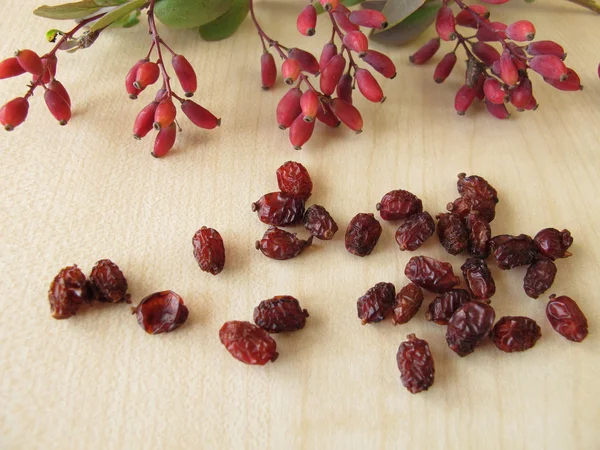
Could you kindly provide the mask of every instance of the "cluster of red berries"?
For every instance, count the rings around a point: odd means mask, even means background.
[[[444,4],[438,12],[435,25],[439,38],[432,39],[409,58],[413,64],[423,64],[430,60],[440,47],[440,39],[447,41],[457,41],[454,49],[443,57],[436,67],[434,73],[434,81],[441,84],[451,73],[457,61],[456,51],[461,46],[467,55],[465,79],[465,83],[458,91],[455,98],[455,108],[459,115],[464,115],[476,98],[483,100],[489,113],[502,120],[510,116],[506,104],[511,103],[518,111],[535,110],[538,104],[533,94],[532,84],[528,74],[528,68],[542,76],[545,81],[557,89],[565,91],[577,91],[583,89],[576,71],[567,67],[563,61],[566,55],[562,46],[552,41],[536,41],[523,46],[516,43],[533,41],[536,31],[534,25],[525,19],[507,25],[501,22],[490,22],[490,13],[484,5],[467,5],[461,0],[454,1],[461,10],[456,16],[448,5],[448,1],[444,0]],[[457,26],[476,29],[474,36],[466,37],[457,30]],[[497,4],[504,3],[509,0],[483,0],[488,3]],[[501,52],[491,45],[494,41],[501,45]]]
[[[366,99],[373,102],[383,102],[385,98],[381,86],[369,70],[359,67],[355,60],[357,56],[386,78],[394,78],[397,70],[391,59],[384,54],[370,49],[367,36],[359,30],[361,26],[376,29],[385,29],[388,25],[385,17],[381,12],[373,10],[361,10],[351,11],[337,0],[321,0],[321,4],[328,14],[332,27],[331,38],[324,46],[319,59],[307,51],[296,48],[287,48],[269,37],[263,30],[257,21],[250,1],[251,14],[263,47],[261,62],[262,88],[270,89],[277,79],[277,67],[273,56],[267,48],[273,47],[283,60],[281,71],[285,83],[293,87],[281,98],[276,111],[277,123],[281,129],[289,129],[289,140],[297,151],[311,138],[317,120],[331,127],[337,127],[342,123],[359,134],[362,130],[363,120],[361,114],[353,104],[352,92],[356,85]],[[306,36],[314,36],[317,20],[317,12],[312,2],[300,12],[297,21],[298,32]],[[319,90],[314,86],[309,79],[310,74],[319,78]],[[339,51],[335,41],[336,37],[342,42]]]

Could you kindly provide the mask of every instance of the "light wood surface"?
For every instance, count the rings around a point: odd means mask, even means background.
[[[597,78],[599,17],[564,1],[539,1],[530,6],[517,0],[493,9],[493,16],[508,23],[525,17],[535,22],[539,39],[556,39],[566,47],[569,65],[581,74],[584,92],[559,93],[534,75],[534,88],[541,107],[534,113],[515,114],[506,122],[491,118],[480,106],[461,118],[453,112],[453,98],[463,76],[458,69],[443,86],[432,83],[434,63],[414,68],[406,60],[417,44],[389,51],[398,66],[398,78],[383,83],[388,99],[383,106],[357,100],[365,119],[365,132],[357,136],[345,129],[319,130],[302,152],[293,151],[274,121],[275,105],[286,90],[281,81],[272,93],[259,90],[259,43],[248,21],[234,37],[219,43],[203,43],[194,31],[163,31],[165,40],[192,61],[202,80],[197,98],[223,118],[223,127],[209,133],[186,124],[173,153],[160,161],[150,157],[151,139],[139,143],[130,137],[134,116],[153,94],[129,102],[122,86],[125,72],[150,46],[144,27],[106,32],[90,50],[60,57],[59,77],[71,91],[75,107],[72,123],[62,129],[45,110],[41,96],[35,97],[27,123],[14,133],[0,135],[0,283],[2,290],[0,329],[0,448],[8,449],[306,448],[517,449],[598,449],[600,444],[598,297],[600,194],[600,82]],[[343,248],[343,230],[357,212],[372,212],[384,192],[405,187],[422,198],[426,209],[435,215],[457,196],[454,177],[461,171],[483,175],[498,189],[500,198],[492,233],[534,233],[547,226],[570,229],[574,235],[573,257],[558,262],[559,273],[551,292],[573,296],[587,315],[591,332],[583,344],[572,344],[554,332],[544,316],[546,299],[532,300],[522,292],[523,268],[504,273],[494,268],[498,291],[492,301],[498,315],[528,315],[540,323],[543,337],[533,349],[521,354],[503,354],[488,342],[467,358],[459,358],[445,346],[445,328],[425,321],[423,308],[409,324],[394,327],[390,321],[363,327],[356,316],[356,299],[378,281],[392,281],[398,289],[407,282],[402,270],[412,254],[399,252],[393,238],[395,225],[383,222],[384,233],[372,256],[354,257]],[[179,293],[191,310],[187,325],[168,335],[146,336],[126,305],[96,306],[67,321],[54,321],[49,314],[46,290],[60,268],[75,262],[87,273],[100,258],[112,258],[126,273],[134,303],[149,293],[169,288]],[[327,206],[342,228],[332,242],[317,242],[297,259],[281,262],[266,259],[253,246],[266,228],[250,210],[250,202],[277,188],[275,169],[290,158],[306,165],[315,184],[312,202]],[[232,358],[218,341],[218,329],[227,320],[250,320],[258,301],[280,294],[295,295],[311,314],[304,331],[276,337],[281,359],[264,367],[245,366]],[[30,15],[38,0],[4,0],[0,56],[25,46],[43,52],[45,31],[57,24]],[[436,382],[428,392],[412,396],[401,385],[395,359],[398,344],[411,332],[429,341],[436,362]],[[288,43],[318,51],[325,40],[326,25],[310,40],[295,32],[295,17],[303,2],[258,4],[257,11],[268,32]],[[226,243],[227,265],[217,278],[200,271],[192,255],[191,237],[202,224],[219,229]],[[434,237],[418,253],[450,261],[458,271],[464,257],[449,257]],[[24,92],[23,79],[1,81],[3,102]]]

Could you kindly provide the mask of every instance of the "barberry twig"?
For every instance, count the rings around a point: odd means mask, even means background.
[[[600,5],[594,0],[566,0],[568,1],[576,4],[586,8],[597,14],[600,14]]]

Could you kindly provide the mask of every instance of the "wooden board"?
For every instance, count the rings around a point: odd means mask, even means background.
[[[536,23],[539,39],[555,39],[564,45],[586,88],[582,93],[559,93],[533,75],[540,110],[498,122],[479,107],[460,118],[453,111],[453,97],[463,78],[458,69],[442,86],[431,81],[434,63],[414,68],[406,60],[418,44],[389,51],[398,65],[398,78],[383,83],[388,99],[382,106],[357,100],[365,118],[365,131],[357,136],[347,130],[319,130],[302,152],[293,151],[274,121],[274,108],[286,89],[282,84],[266,94],[259,89],[259,43],[248,21],[233,38],[217,43],[203,43],[194,31],[164,31],[164,39],[191,60],[201,77],[197,99],[223,117],[223,127],[211,132],[195,130],[186,120],[175,151],[162,161],[150,157],[151,141],[135,142],[130,136],[134,117],[153,94],[129,102],[122,86],[125,73],[150,45],[144,27],[106,32],[91,49],[60,58],[58,75],[71,92],[75,107],[72,123],[62,129],[45,110],[41,96],[34,98],[27,123],[14,133],[0,135],[0,278],[3,294],[0,333],[0,447],[13,449],[220,448],[390,448],[591,449],[599,447],[600,396],[597,285],[600,248],[600,156],[600,83],[597,76],[598,17],[576,6],[559,0],[529,4],[515,1],[493,9],[495,18],[508,22],[527,17]],[[399,252],[394,241],[395,224],[383,223],[384,233],[374,253],[365,259],[352,256],[343,247],[343,229],[357,212],[372,212],[384,192],[405,187],[422,198],[426,209],[435,215],[456,197],[456,174],[463,171],[483,175],[497,187],[500,198],[493,233],[534,233],[545,227],[570,228],[575,238],[572,258],[558,261],[559,272],[552,292],[573,296],[588,316],[591,333],[581,345],[568,342],[552,330],[544,315],[545,299],[531,300],[522,291],[523,268],[505,272],[493,269],[499,291],[492,301],[498,315],[528,315],[540,323],[543,336],[534,349],[521,354],[503,354],[489,342],[467,358],[459,358],[446,347],[443,327],[424,321],[424,307],[409,324],[395,327],[388,321],[364,328],[356,317],[356,299],[379,280],[405,285],[404,267],[411,254]],[[114,259],[127,275],[134,303],[155,290],[172,289],[182,295],[191,312],[185,327],[165,336],[146,336],[124,305],[94,307],[67,321],[54,321],[49,314],[46,290],[60,268],[75,262],[87,273],[100,258]],[[269,261],[253,248],[266,228],[250,210],[250,202],[277,188],[274,170],[290,158],[306,165],[315,183],[313,202],[327,206],[342,228],[332,242],[317,242],[302,256],[286,262]],[[258,301],[283,293],[296,296],[311,315],[303,332],[276,337],[281,359],[264,367],[248,367],[234,360],[218,341],[218,329],[227,320],[250,320]],[[401,385],[395,359],[397,346],[410,332],[429,340],[436,363],[436,382],[428,392],[412,396]],[[24,46],[43,51],[45,30],[57,24],[31,16],[37,0],[5,0],[0,56]],[[324,23],[312,39],[298,37],[294,24],[302,3],[258,5],[258,13],[268,31],[283,41],[318,51],[328,37]],[[216,278],[200,271],[192,255],[191,237],[202,224],[220,230],[227,245],[227,269]],[[433,237],[419,253],[451,261],[457,271],[465,257],[450,257]],[[2,81],[2,100],[24,92],[23,79]]]

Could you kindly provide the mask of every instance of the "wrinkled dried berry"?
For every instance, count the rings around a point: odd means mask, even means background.
[[[403,384],[411,393],[415,394],[428,389],[433,384],[435,371],[433,357],[432,357],[428,343],[424,340],[416,338],[415,334],[411,334],[407,336],[408,341],[401,343],[396,356],[398,367],[401,373],[401,380]]]
[[[405,190],[393,190],[384,195],[381,201],[377,203],[376,208],[380,213],[382,219],[387,220],[393,220],[402,219],[423,211],[422,201],[413,194]]]
[[[357,300],[357,306],[358,318],[361,319],[362,324],[379,322],[384,319],[394,305],[395,289],[393,283],[380,282],[370,289],[362,296]]]
[[[274,192],[265,195],[256,202],[252,204],[252,210],[256,212],[260,221],[266,224],[278,226],[294,225],[302,221],[304,213],[304,200],[281,192]]]
[[[570,232],[566,230],[559,231],[553,228],[546,228],[537,233],[534,238],[534,241],[537,247],[539,253],[553,260],[560,258],[565,258],[571,256],[572,254],[566,250],[573,244],[573,239]]]
[[[285,260],[290,259],[300,254],[304,249],[312,244],[312,235],[306,240],[298,239],[295,233],[290,233],[284,230],[279,229],[271,225],[267,230],[260,241],[256,241],[256,249],[261,251],[267,257],[278,260]]]
[[[469,235],[469,243],[468,250],[470,255],[474,257],[485,258],[489,257],[489,242],[491,238],[491,228],[489,222],[482,217],[480,215],[476,210],[468,214],[466,218],[466,224]]]
[[[219,232],[213,229],[204,226],[196,232],[192,240],[194,256],[202,271],[208,272],[213,275],[217,275],[223,270],[225,263],[225,250],[223,240]]]
[[[82,271],[75,265],[62,269],[55,277],[52,282],[48,294],[48,298],[50,305],[52,317],[56,319],[67,319],[76,314],[83,303],[91,302],[93,297],[91,286]]]
[[[133,308],[133,314],[136,314],[137,320],[140,326],[149,334],[158,334],[172,331],[184,324],[188,317],[189,312],[181,297],[173,291],[165,291],[154,293],[144,298],[137,307]]]
[[[128,285],[125,277],[117,265],[108,259],[104,259],[97,262],[93,268],[89,277],[95,292],[96,297],[99,301],[112,303],[123,302],[129,302],[130,297],[127,293]]]
[[[377,243],[382,233],[382,228],[379,222],[375,219],[373,214],[359,213],[352,219],[347,228],[345,236],[345,246],[348,252],[361,257],[369,255],[373,250]]]
[[[233,357],[244,363],[252,365],[265,365],[267,362],[276,360],[278,356],[276,349],[276,342],[265,330],[249,322],[241,321],[229,321],[224,324],[219,331],[219,339]]]
[[[425,256],[415,256],[409,260],[405,268],[405,275],[414,283],[423,288],[432,292],[441,293],[449,290],[460,284],[460,280],[454,273],[450,263],[444,262]]]
[[[539,259],[530,265],[524,278],[524,282],[523,284],[525,292],[528,296],[535,299],[548,290],[553,284],[557,270],[556,265],[549,259]]]
[[[534,320],[526,317],[518,316],[507,316],[501,318],[494,327],[492,332],[492,336],[494,343],[498,349],[508,353],[524,351],[534,346],[537,341],[541,336],[541,332],[540,328]]]
[[[443,213],[436,216],[438,220],[437,228],[437,232],[440,242],[447,252],[453,255],[457,255],[467,249],[468,243],[468,231],[460,217],[458,215],[450,213]]]
[[[453,315],[448,324],[446,335],[446,340],[449,348],[455,352],[460,356],[463,357],[473,352],[480,341],[490,333],[495,319],[495,313],[492,307],[484,303],[477,301],[472,301],[462,305]]]
[[[313,205],[305,211],[303,220],[305,228],[315,237],[322,240],[331,240],[338,230],[338,226],[327,210],[323,206],[317,205]]]
[[[463,275],[471,295],[477,299],[489,299],[495,294],[496,288],[492,275],[485,261],[482,259],[471,257],[470,256],[461,267]]]
[[[459,197],[453,202],[447,204],[447,210],[457,215],[465,220],[469,213],[477,211],[481,217],[490,222],[495,218],[495,212],[496,202],[490,199],[475,197]]]
[[[511,269],[518,266],[531,264],[536,254],[536,248],[530,236],[522,234],[517,236],[505,235],[500,235],[495,237],[490,240],[490,249],[496,261],[498,267],[503,270]]]
[[[463,289],[452,289],[439,295],[431,302],[425,315],[426,320],[442,325],[447,325],[450,319],[459,307],[471,300],[469,293]]]
[[[426,240],[434,234],[435,230],[435,223],[429,212],[422,212],[411,215],[397,230],[395,236],[396,241],[401,251],[407,250],[412,251],[416,250],[421,247]]]
[[[496,204],[498,202],[497,191],[482,177],[475,175],[468,176],[464,173],[458,174],[457,189],[461,196],[468,197],[493,200]]]
[[[554,330],[569,340],[576,342],[581,342],[588,335],[588,324],[585,316],[574,300],[566,296],[557,297],[552,294],[546,308],[546,314],[549,321]]]
[[[281,192],[307,200],[311,195],[313,184],[306,168],[302,164],[292,161],[288,161],[278,168],[276,174],[279,188]]]
[[[277,296],[270,299],[262,301],[254,310],[254,321],[256,325],[270,333],[274,333],[294,331],[304,328],[306,319],[309,315],[306,309],[302,309],[297,299],[290,296]]]
[[[420,287],[413,283],[409,283],[408,285],[404,286],[396,296],[393,311],[392,321],[394,325],[406,323],[412,319],[418,311],[422,304],[424,298],[423,293]]]

